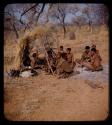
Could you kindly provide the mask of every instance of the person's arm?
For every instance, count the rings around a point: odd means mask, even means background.
[[[83,61],[85,57],[85,53],[83,53],[81,57],[82,62]]]
[[[92,57],[91,60],[90,64],[93,65],[95,60],[95,57]]]
[[[102,62],[102,59],[99,53],[100,62],[101,60]]]

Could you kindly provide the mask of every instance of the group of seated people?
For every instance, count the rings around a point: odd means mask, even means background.
[[[93,44],[91,47],[87,46],[85,47],[85,51],[83,53],[81,57],[81,59],[76,59],[75,61],[81,66],[83,66],[87,68],[87,70],[96,71],[102,70],[103,68],[101,64],[102,59],[100,55],[98,50],[96,49],[96,45]]]
[[[71,48],[67,48],[66,51],[64,50],[63,46],[60,46],[60,48],[57,54],[57,64],[56,62],[57,66],[57,71],[59,71],[59,74],[64,72],[69,73],[73,72],[74,66],[76,65],[74,59],[73,53],[71,52]]]
[[[74,61],[74,57],[72,51],[71,53],[71,48],[67,48],[66,53],[63,49],[63,46],[60,46],[60,51],[59,49],[58,55],[57,62],[59,58],[60,60],[60,56],[61,57],[66,60],[66,64],[69,64],[67,65],[65,65],[65,69],[68,70],[66,69],[67,67],[68,66],[69,70],[73,71],[72,70],[75,66],[77,64],[81,67],[86,67],[86,70],[97,71],[103,70],[103,67],[101,63],[102,59],[99,52],[96,48],[96,46],[94,43],[91,47],[89,46],[85,46],[85,50],[82,54],[81,58],[79,59],[75,59]],[[65,64],[64,62],[63,66]],[[71,66],[71,70],[70,68]]]
[[[66,73],[64,72],[69,73],[73,72],[74,68],[76,65],[76,64],[80,67],[86,67],[86,70],[97,71],[102,70],[103,68],[101,64],[101,62],[102,60],[98,50],[96,49],[96,45],[92,45],[91,47],[87,46],[85,46],[85,50],[82,54],[81,58],[79,59],[75,59],[74,61],[74,56],[71,50],[71,48],[67,48],[66,51],[63,46],[60,46],[58,52],[56,53],[51,49],[47,51],[47,59],[48,59],[45,64],[47,64],[46,69],[47,69],[46,71],[50,73],[51,73],[51,67],[53,71],[54,72],[58,74],[64,73]],[[36,65],[39,64],[38,56],[39,56],[37,48],[34,47],[30,52],[29,55],[30,60],[30,64],[33,70],[34,67],[35,68]],[[49,65],[48,64],[49,61]],[[50,65],[50,67],[48,66]]]
[[[64,70],[65,68],[65,71],[70,70],[70,72],[73,68],[74,63],[75,65],[73,55],[71,52],[71,48],[67,48],[65,52],[62,45],[61,47],[60,45],[60,47],[57,53],[52,50],[54,49],[49,48],[51,49],[47,50],[47,60],[46,58],[42,59],[45,61],[44,66],[45,67],[47,72],[51,72],[51,70],[48,64],[49,63],[54,73],[55,72],[56,74],[57,69],[62,69]],[[40,58],[39,60],[39,55],[38,51],[36,47],[32,48],[32,49],[29,54],[30,64],[32,68],[32,69],[36,67],[37,65],[38,67],[39,62]],[[62,68],[61,66],[62,64]],[[68,66],[65,66],[66,65]]]

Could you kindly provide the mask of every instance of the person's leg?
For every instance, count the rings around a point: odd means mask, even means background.
[[[76,59],[75,62],[79,64],[81,63],[81,59]]]
[[[101,65],[97,67],[96,66],[95,71],[99,71],[103,70],[103,66]]]
[[[83,62],[83,65],[89,70],[95,71],[93,70],[95,70],[93,66],[88,62]]]
[[[74,61],[72,65],[73,69],[76,65],[76,62]]]
[[[76,59],[75,62],[76,63],[78,67],[82,67],[82,65],[83,61],[80,59]]]
[[[56,78],[63,78],[64,72],[62,68],[60,67],[57,68],[57,73],[58,77]]]

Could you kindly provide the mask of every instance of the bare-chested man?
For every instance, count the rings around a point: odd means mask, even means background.
[[[89,46],[85,46],[85,50],[82,55],[81,58],[82,59],[76,59],[75,61],[82,66],[82,62],[90,62],[91,61],[90,56],[90,47]]]
[[[66,53],[61,54],[61,58],[59,60],[57,67],[59,71],[59,74],[63,76],[60,77],[64,77],[64,78],[69,76],[73,71],[75,64],[73,54],[71,51],[71,48],[67,48]]]
[[[63,46],[60,46],[59,50],[57,54],[57,59],[61,58],[61,55],[66,52],[64,51]]]
[[[101,64],[101,58],[94,47],[93,49],[92,47],[91,52],[91,62],[83,62],[82,64],[86,67],[87,67],[88,70],[97,71],[103,69],[102,65]]]
[[[67,60],[69,63],[73,63],[74,61],[73,53],[71,53],[71,48],[67,48],[66,52],[67,50]]]
[[[74,61],[74,57],[72,51],[71,53],[71,48],[67,48],[67,61],[71,67],[72,68],[74,68],[75,64],[76,65]]]
[[[86,45],[85,50],[82,55],[81,60],[83,61],[90,62],[90,48],[91,47],[87,46]]]
[[[94,48],[96,49],[96,51],[96,52],[99,56],[101,61],[102,61],[102,59],[100,55],[99,50],[98,49],[97,51],[96,46],[95,44],[92,44],[91,49]]]

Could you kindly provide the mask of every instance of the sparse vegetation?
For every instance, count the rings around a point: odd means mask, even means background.
[[[28,41],[30,44],[30,50],[34,45],[38,48],[40,56],[45,54],[43,47],[43,43],[44,41],[47,48],[48,43],[56,51],[59,46],[63,45],[65,49],[69,47],[71,48],[74,56],[74,61],[76,58],[80,58],[85,46],[87,45],[91,46],[92,42],[94,41],[101,55],[102,59],[102,64],[104,65],[108,64],[109,60],[109,35],[108,26],[105,19],[99,24],[92,24],[95,22],[91,22],[91,17],[90,19],[91,12],[90,10],[91,6],[87,5],[87,7],[82,16],[72,20],[71,24],[67,24],[65,20],[66,15],[68,12],[71,13],[77,17],[76,14],[82,8],[77,4],[74,5],[72,4],[66,8],[67,5],[63,5],[47,4],[15,4],[7,7],[5,11],[10,10],[7,17],[7,15],[4,16],[6,17],[4,37],[5,41],[4,42],[4,114],[7,119],[16,121],[27,120],[33,120],[37,121],[44,120],[42,121],[50,120],[54,121],[59,120],[83,121],[84,120],[103,120],[107,118],[109,109],[108,104],[108,82],[104,82],[98,83],[99,86],[97,87],[97,81],[94,86],[94,81],[74,78],[62,79],[58,79],[52,75],[46,75],[43,71],[39,73],[39,75],[34,77],[22,78],[21,77],[13,78],[6,76],[6,72],[7,72],[14,67],[18,68],[21,64],[21,59],[24,47]],[[104,9],[102,4],[99,8],[99,12],[97,12],[98,17],[103,18],[104,17],[98,14]],[[98,7],[98,5],[92,6],[92,13],[96,12],[96,6]],[[20,16],[16,17],[15,14],[18,10],[22,10],[18,12]],[[51,17],[55,23],[56,20],[56,24],[50,23]],[[42,16],[44,19],[44,24],[41,20]],[[83,19],[85,24],[81,24]],[[6,25],[11,31],[7,30]],[[87,13],[87,17],[83,15]],[[90,6],[89,10],[86,9]],[[62,14],[65,13],[65,15]],[[24,20],[27,19],[27,21]]]

